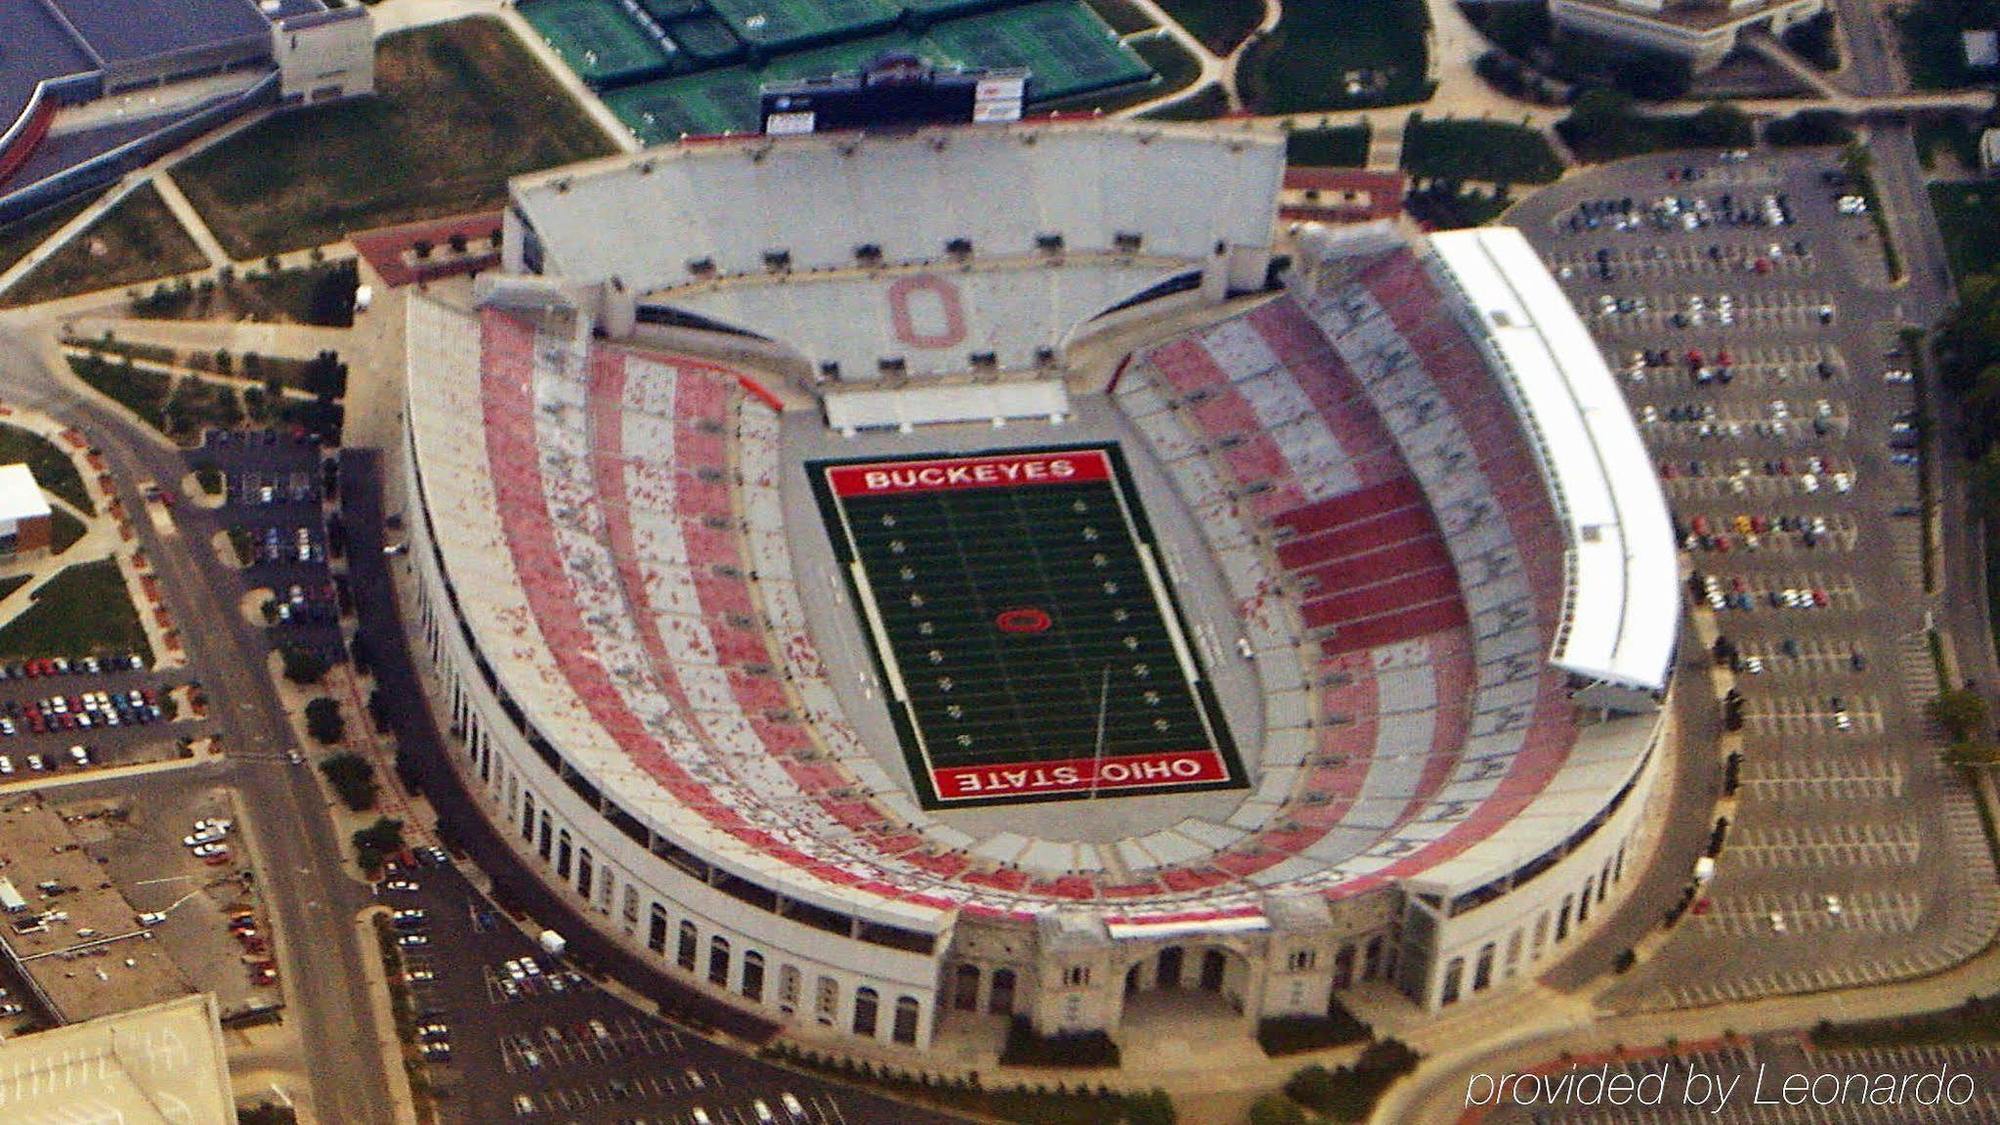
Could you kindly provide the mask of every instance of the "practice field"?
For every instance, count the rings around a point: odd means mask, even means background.
[[[520,12],[576,74],[592,85],[628,83],[667,72],[671,61],[667,53],[613,0],[533,0],[520,6]]]
[[[782,54],[762,63],[752,62],[626,86],[603,94],[604,103],[646,144],[669,142],[681,136],[757,131],[758,88],[765,83],[862,70],[883,53],[910,53],[938,66],[1027,67],[1032,71],[1029,93],[1030,106],[1070,99],[1097,91],[1132,88],[1151,79],[1154,70],[1081,0],[1035,0],[1029,3],[935,23],[921,37],[894,25],[877,33]],[[698,66],[726,60],[739,48],[727,27],[707,16],[670,23],[669,32],[680,40],[685,64]]]
[[[1154,556],[1150,532],[1115,445],[1006,451],[962,457],[812,462],[807,467],[879,666],[920,799],[927,808],[1243,787],[1244,773]]]

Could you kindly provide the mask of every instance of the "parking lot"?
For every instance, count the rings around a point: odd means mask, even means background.
[[[400,949],[426,1063],[447,1119],[485,1125],[505,1120],[650,1122],[660,1125],[697,1125],[697,1109],[711,1125],[883,1123],[918,1125],[955,1120],[772,1066],[640,1013],[531,941],[518,925],[477,893],[451,866],[420,861],[417,866],[387,875],[376,890],[403,945]]]
[[[243,575],[250,588],[268,590],[271,609],[266,619],[276,644],[311,650],[336,660],[344,654],[339,619],[344,599],[327,563],[341,552],[340,536],[330,528],[322,505],[331,481],[317,445],[277,431],[211,431],[202,447],[188,454],[189,465],[197,469],[212,468],[223,474],[224,502],[216,517],[223,526],[247,532],[252,558]]]
[[[0,784],[45,779],[50,775],[111,766],[172,759],[184,755],[187,741],[208,734],[208,724],[195,718],[186,704],[186,673],[160,674],[147,671],[137,656],[73,662],[41,660],[0,665]]]
[[[1646,1010],[1882,979],[1938,968],[1972,952],[2000,910],[1994,889],[1969,876],[1983,844],[1958,781],[1940,768],[1920,708],[1938,690],[1925,637],[1916,400],[1898,331],[1904,320],[1866,213],[1855,213],[1830,150],[1797,150],[1725,165],[1704,154],[1690,183],[1686,155],[1619,162],[1567,180],[1519,205],[1512,215],[1557,275],[1623,386],[1671,508],[1690,571],[1691,629],[1731,673],[1742,702],[1740,786],[1715,874],[1681,937],[1629,972],[1609,996],[1621,1009]],[[1684,666],[1683,691],[1708,692],[1706,677]]]

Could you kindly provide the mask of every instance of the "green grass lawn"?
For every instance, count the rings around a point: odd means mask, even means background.
[[[1993,27],[2000,19],[2000,0],[1918,0],[1895,16],[1902,56],[1913,87],[1920,89],[1944,89],[1960,87],[1992,78],[1991,72],[1977,72],[1966,67],[1961,35],[1964,30]]]
[[[165,432],[164,406],[172,391],[172,376],[152,369],[113,362],[96,356],[72,356],[69,361],[73,370],[84,382],[131,410],[148,424]]]
[[[1211,51],[1219,55],[1226,55],[1237,47],[1256,27],[1263,17],[1263,6],[1260,0],[1161,0],[1160,6],[1164,11]]]
[[[0,659],[21,659],[39,657],[78,657],[96,654],[138,653],[151,665],[151,648],[115,560],[106,559],[67,567],[35,594],[29,608],[0,629]]]
[[[1290,165],[1313,167],[1359,167],[1366,166],[1372,131],[1366,122],[1351,126],[1294,130],[1287,137],[1287,161]]]
[[[279,115],[201,153],[176,169],[176,180],[232,255],[241,258],[335,241],[351,232],[427,217],[499,206],[508,177],[611,152],[611,144],[562,89],[497,20],[481,17],[391,34],[377,44],[377,96]]]
[[[1413,120],[1405,130],[1401,164],[1413,177],[1484,181],[1496,183],[1549,183],[1560,177],[1564,166],[1541,132],[1521,125],[1493,121],[1451,120],[1435,121]]]
[[[84,231],[63,246],[0,297],[0,306],[29,304],[78,293],[130,285],[135,282],[201,269],[208,262],[150,183],[136,189]]]
[[[52,506],[51,529],[51,549],[53,553],[59,554],[67,550],[81,538],[87,530],[83,522],[63,508]]]
[[[61,202],[0,227],[0,271],[10,268],[63,225],[94,203],[103,193],[98,191]]]
[[[1975,273],[1990,273],[2000,269],[2000,184],[1986,181],[1936,182],[1929,187],[1933,209],[1946,245],[1953,272],[1959,278]]]
[[[96,513],[80,474],[69,457],[51,441],[31,431],[13,426],[0,424],[0,464],[25,463],[43,489],[56,495],[86,513]]]
[[[1425,35],[1429,25],[1423,0],[1315,0],[1287,5],[1277,29],[1250,49],[1239,68],[1239,88],[1246,101],[1264,113],[1289,113],[1368,106],[1403,104],[1420,100],[1427,94]]]

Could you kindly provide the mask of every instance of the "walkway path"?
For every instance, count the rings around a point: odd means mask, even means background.
[[[208,226],[178,186],[170,174],[162,171],[153,176],[153,183],[165,205],[183,227],[207,259],[212,268],[229,263],[231,259]]]

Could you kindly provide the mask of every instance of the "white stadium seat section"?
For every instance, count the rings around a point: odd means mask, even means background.
[[[868,135],[810,136],[658,149],[522,179],[514,184],[513,201],[540,238],[548,271],[583,283],[618,277],[632,291],[645,292],[693,281],[689,263],[706,258],[724,275],[763,273],[767,251],[788,250],[794,272],[854,266],[856,246],[873,243],[889,265],[942,259],[949,239],[970,239],[976,254],[1002,256],[1034,253],[1038,234],[1061,234],[1069,251],[1111,251],[1119,233],[1140,234],[1143,253],[1203,262],[1216,244],[1267,246],[1283,171],[1283,142],[1257,131],[1219,138],[1167,125],[1090,123],[1073,127],[1045,124]],[[622,216],[647,215],[648,238],[630,238]]]

